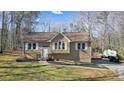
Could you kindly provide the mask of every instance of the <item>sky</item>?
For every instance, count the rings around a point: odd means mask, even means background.
[[[59,23],[60,22],[67,23],[71,21],[72,17],[75,17],[79,15],[79,12],[71,11],[42,11],[40,14],[42,19],[43,18],[47,19],[45,18],[50,19],[48,20],[52,23]]]
[[[50,27],[54,27],[58,25],[59,24],[67,24],[67,25],[72,22],[75,17],[77,20],[80,14],[80,12],[78,11],[41,11],[39,15],[38,21],[41,22],[45,22],[43,21],[50,23]],[[42,29],[40,28],[42,28],[40,23],[38,26],[37,24],[37,31],[39,32],[40,30],[40,33]],[[95,15],[97,14],[97,12],[93,12],[91,13],[92,15],[90,16]]]

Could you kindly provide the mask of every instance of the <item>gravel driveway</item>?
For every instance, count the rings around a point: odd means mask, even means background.
[[[102,64],[100,65],[104,66],[108,68],[116,74],[118,75],[119,79],[124,80],[124,66],[120,64]]]
[[[107,68],[114,72],[116,74],[117,74],[119,79],[124,80],[124,65],[121,64],[116,62],[116,63],[108,61],[109,60],[96,60],[98,61],[95,60],[93,61],[92,62],[92,63],[97,64],[100,66],[106,67]]]

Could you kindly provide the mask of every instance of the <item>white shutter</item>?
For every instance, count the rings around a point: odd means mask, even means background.
[[[36,43],[36,50],[38,50],[39,46],[38,45],[40,44]]]
[[[28,50],[28,43],[25,43],[25,50]]]
[[[63,42],[65,43],[65,50],[67,50],[67,42]]]
[[[55,43],[56,42],[52,43],[52,49],[55,50]]]
[[[87,50],[88,46],[87,42],[86,44],[85,42],[85,50]]]
[[[75,43],[75,50],[78,50],[77,45],[79,43]]]
[[[33,50],[33,43],[31,43],[31,50]]]

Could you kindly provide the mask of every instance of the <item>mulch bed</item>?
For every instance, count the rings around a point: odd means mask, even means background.
[[[15,60],[17,61],[15,62],[30,62],[37,61],[35,59],[23,58],[19,58]]]

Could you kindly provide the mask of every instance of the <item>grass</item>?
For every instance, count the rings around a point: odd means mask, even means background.
[[[0,62],[12,62],[16,60],[16,58],[23,58],[24,56],[23,55],[11,54],[0,54]]]
[[[117,79],[111,71],[104,70],[106,71],[98,70],[83,69],[79,68],[68,68],[60,67],[46,66],[42,66],[38,63],[7,63],[3,62],[5,63],[0,63],[0,80],[5,80],[10,81],[10,80],[14,81],[23,80],[28,80],[30,81],[35,80],[39,80],[37,81],[42,80],[115,80]]]
[[[97,70],[93,69],[93,70],[88,69],[76,68],[66,68],[62,67],[48,66],[43,66],[36,62],[21,62],[19,63],[15,62],[15,59],[23,56],[15,55],[8,55],[4,54],[6,55],[0,55],[0,80],[11,81],[15,81],[26,80],[30,81],[35,80],[33,81],[46,80],[117,80],[117,78],[111,71],[105,70]]]
[[[120,62],[124,62],[124,53],[118,53],[117,56],[119,58]]]

